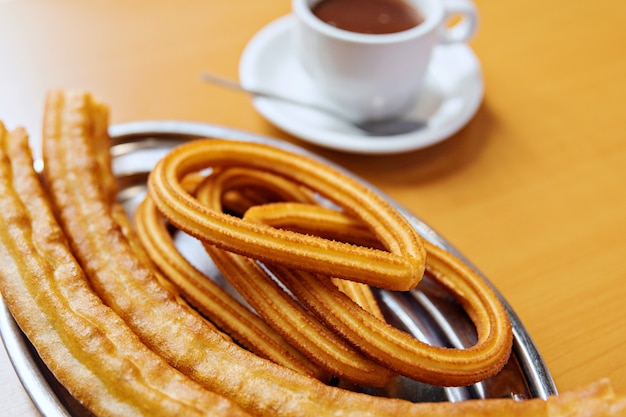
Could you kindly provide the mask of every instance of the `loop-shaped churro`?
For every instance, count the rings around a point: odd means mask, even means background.
[[[274,265],[267,266],[295,295],[324,321],[370,356],[400,373],[415,379],[438,385],[469,385],[496,374],[507,361],[511,350],[512,332],[507,313],[495,294],[484,280],[460,260],[451,254],[425,241],[427,252],[426,270],[437,281],[449,290],[466,311],[476,327],[478,339],[474,345],[465,349],[454,349],[428,345],[393,327],[381,322],[356,306],[333,286],[328,278]],[[367,228],[357,220],[350,218],[343,213],[325,207],[294,203],[277,203],[249,209],[244,219],[271,222],[285,228],[293,227],[304,232],[316,233],[328,237],[346,235],[345,231],[349,229],[362,232],[355,232],[351,240],[354,244],[371,243],[373,238],[366,235]]]
[[[247,227],[246,223],[258,208],[250,208],[242,221],[223,213],[222,203],[225,193],[245,182],[245,174],[229,175],[229,171],[217,162],[218,168],[199,187],[196,200],[189,193],[180,204],[198,207],[190,223],[184,213],[166,211],[164,214],[172,224],[190,226],[204,222],[203,213],[217,223],[226,221],[230,226],[218,232],[230,236],[252,230],[271,231],[272,239],[268,241],[257,234],[246,235],[246,249],[233,251],[251,256],[258,252],[257,244],[266,251],[258,259],[304,304],[329,326],[368,356],[400,374],[425,382],[438,385],[469,385],[496,374],[506,363],[511,350],[512,334],[508,317],[500,302],[484,281],[457,259],[429,244],[429,250],[435,255],[430,265],[432,274],[456,295],[477,327],[478,342],[467,349],[454,349],[428,345],[387,324],[363,310],[337,288],[328,277],[335,274],[320,274],[318,270],[303,265],[310,261],[305,253],[300,253],[300,264],[280,262],[266,246],[270,242],[279,247],[293,246],[294,241],[278,241],[283,236],[326,239],[327,245],[336,244],[345,251],[346,265],[363,262],[362,258],[349,258],[355,251],[385,251],[359,246],[363,243],[355,240],[361,239],[374,248],[391,246],[374,233],[377,228],[366,223],[346,208],[351,206],[337,198],[333,201],[343,212],[309,204],[279,203],[269,206],[274,216],[272,222],[289,222],[285,207],[298,208],[298,213],[309,213],[309,218],[291,222],[291,227],[263,229],[264,224],[256,222],[259,228]],[[275,285],[269,276],[251,260],[224,250],[225,245],[207,238],[203,230],[191,229],[189,233],[200,238],[218,266],[231,282],[270,324],[293,343],[307,338],[293,336],[301,333],[297,329],[312,328],[311,321],[298,311],[289,297]],[[240,143],[235,143],[230,154],[230,164],[240,163],[250,157],[250,148]],[[158,190],[169,187],[175,189],[179,183],[160,183],[163,173],[157,168],[151,177],[151,196],[159,195]],[[348,378],[363,378],[347,363],[341,368],[331,368],[337,356],[328,356],[319,363],[335,372],[343,369]],[[299,346],[305,353],[312,354],[311,347],[319,348],[326,343],[321,336],[315,336],[310,342]],[[181,162],[186,168],[178,168],[181,178],[191,172],[189,168],[204,169],[209,165],[201,163],[187,165]],[[337,193],[313,187],[316,181],[309,181],[305,185],[326,198]],[[283,174],[288,170],[279,167],[279,160],[274,160],[272,175]],[[351,240],[354,245],[333,240],[343,233],[342,240]],[[195,142],[201,146],[211,143],[222,145],[221,141]],[[300,325],[287,326],[283,323],[287,318]],[[265,293],[271,294],[272,303],[266,303]],[[210,220],[205,226],[209,229],[217,226]],[[359,232],[354,237],[349,237],[351,228]],[[247,158],[238,154],[241,147]],[[167,156],[160,164],[167,164]],[[313,354],[312,360],[320,355]],[[388,210],[398,216],[395,210]],[[284,309],[282,317],[279,309]]]
[[[163,220],[151,199],[147,197],[139,206],[135,214],[135,223],[138,236],[154,263],[176,287],[187,301],[244,347],[261,356],[287,367],[322,380],[328,380],[328,373],[314,365],[255,314],[236,300],[224,290],[192,265],[178,250]]]
[[[271,207],[272,202],[295,202],[299,208],[312,207],[320,203],[310,190],[297,183],[271,173],[247,168],[235,167],[221,168],[212,174],[211,187],[204,186],[205,199],[213,200],[216,208],[220,210],[219,203],[220,195],[223,212],[234,213],[240,217],[248,216],[258,208]],[[382,320],[384,318],[369,286],[356,282],[334,277],[333,282],[347,295],[360,306]],[[371,245],[361,243],[361,246],[375,247],[381,249],[379,242],[371,239],[372,233],[360,223],[351,221],[341,225],[337,225],[337,218],[333,218],[333,235],[327,234],[323,235],[312,233],[310,229],[301,231],[292,223],[289,230],[322,236],[328,239],[349,242],[354,232],[359,233],[358,242],[365,242],[368,238],[372,241]],[[283,229],[278,218],[269,223],[266,216],[264,223]],[[316,223],[321,222],[319,212],[317,212]],[[210,187],[212,197],[207,194]],[[184,183],[188,182],[189,176],[185,178]],[[266,209],[265,216],[271,215]],[[351,219],[345,215],[344,219]]]
[[[338,377],[356,384],[374,386],[382,386],[391,380],[394,374],[384,367],[364,356],[330,329],[321,324],[310,312],[305,309],[280,287],[253,259],[220,249],[204,242],[205,249],[222,273],[244,298],[273,328],[311,360]],[[241,185],[241,174],[240,170],[229,168],[209,176],[197,189],[196,194],[198,200],[209,208],[218,212],[222,211],[222,198],[232,187],[236,188]],[[269,181],[262,185],[272,188],[279,188],[284,185],[291,186],[283,180],[278,181],[271,173],[265,179]],[[284,198],[298,199],[298,195],[286,188],[282,193]]]
[[[425,262],[425,251],[420,237],[403,217],[382,198],[354,179],[313,159],[257,143],[205,139],[180,145],[160,161],[150,175],[149,182],[150,195],[166,218],[179,228],[203,241],[242,255],[288,266],[348,279],[391,290],[407,290],[416,286],[423,274]],[[185,191],[180,183],[186,174],[206,169],[234,165],[259,169],[294,180],[333,202],[368,226],[387,251],[360,247],[248,222],[205,207]]]
[[[285,178],[268,172],[255,169],[235,166],[219,169],[222,193],[222,205],[225,211],[241,217],[250,208],[276,202],[294,201],[292,202],[316,204],[316,200],[311,190]]]
[[[421,381],[439,385],[466,385],[477,382],[495,374],[504,366],[510,353],[512,334],[508,317],[500,302],[485,282],[458,259],[427,242],[428,254],[426,269],[458,299],[476,325],[478,338],[476,344],[466,349],[453,349],[428,345],[379,320],[356,305],[333,285],[327,277],[317,276],[311,273],[269,263],[265,266],[302,302],[318,314],[319,318],[369,356],[399,373]],[[248,220],[253,216],[262,221],[264,213],[273,225],[334,239],[339,237],[358,245],[365,243],[378,246],[368,227],[358,220],[338,211],[317,205],[290,202],[269,204],[250,208],[243,217]],[[244,264],[234,268],[246,271],[232,278],[239,290],[251,297],[255,294],[270,294],[274,305],[281,300],[290,300],[252,260],[205,245],[214,260],[230,278],[233,264]],[[220,212],[222,197],[233,183],[227,169],[206,178],[197,191],[197,200]],[[297,330],[287,329],[283,323],[287,318],[297,320],[295,312],[291,314],[287,303],[282,320],[277,321],[271,312],[268,317],[277,328],[284,328],[288,334],[298,334]],[[270,285],[250,291],[250,286],[257,285],[265,281]],[[303,319],[299,328],[311,325]],[[312,338],[314,344],[321,341]],[[244,181],[238,176],[238,182]]]

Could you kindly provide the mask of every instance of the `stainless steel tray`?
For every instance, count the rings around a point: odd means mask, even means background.
[[[292,144],[215,125],[173,121],[146,121],[111,126],[113,167],[120,184],[119,199],[131,214],[144,195],[147,175],[155,163],[174,146],[194,138],[207,137],[261,142],[319,159],[335,168],[352,175],[336,165]],[[395,385],[384,390],[376,390],[365,387],[351,388],[375,395],[393,396],[415,401],[456,401],[478,398],[545,398],[556,393],[556,388],[548,370],[531,338],[510,305],[500,295],[512,322],[514,335],[513,354],[501,374],[471,386],[450,388],[429,386],[402,377]],[[457,347],[469,346],[475,338],[474,327],[463,311],[440,286],[426,277],[415,290],[404,293],[377,290],[376,294],[390,322],[419,338],[432,344]],[[63,388],[48,370],[19,328],[2,300],[0,298],[0,332],[9,356],[21,381],[37,408],[46,416],[84,416],[89,415]],[[411,223],[424,238],[454,253],[479,272],[448,242],[420,219],[392,201],[379,190],[375,190],[389,200]],[[204,252],[190,240],[182,236],[180,245],[187,256],[202,259]],[[200,269],[213,268],[208,259],[196,264]]]

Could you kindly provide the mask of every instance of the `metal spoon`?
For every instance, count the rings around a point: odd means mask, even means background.
[[[416,131],[426,127],[427,123],[423,121],[400,118],[387,119],[381,120],[367,120],[359,122],[352,121],[330,109],[313,103],[307,103],[285,96],[269,92],[253,89],[246,88],[237,82],[217,75],[205,72],[201,75],[201,79],[206,82],[249,94],[254,96],[277,100],[287,103],[315,110],[324,113],[356,127],[369,136],[390,136],[399,135]]]

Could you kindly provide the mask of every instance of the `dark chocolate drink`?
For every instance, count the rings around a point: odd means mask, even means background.
[[[321,0],[312,7],[312,12],[321,20],[331,25],[344,30],[355,32],[373,34],[385,34],[399,32],[413,28],[423,22],[423,18],[418,10],[410,3],[405,0]]]

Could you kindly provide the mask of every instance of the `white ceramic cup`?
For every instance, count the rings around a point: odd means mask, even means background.
[[[339,29],[322,21],[314,15],[311,9],[319,0],[292,0],[292,11],[296,18],[295,31],[295,46],[299,60],[321,93],[325,95],[333,105],[348,117],[357,120],[370,120],[391,118],[401,115],[417,98],[431,59],[433,48],[438,45],[466,42],[475,34],[478,20],[476,8],[471,0],[405,0],[418,9],[424,19],[422,23],[408,30],[387,34],[365,34]],[[456,16],[461,19],[454,25],[449,27],[449,21]]]

